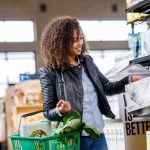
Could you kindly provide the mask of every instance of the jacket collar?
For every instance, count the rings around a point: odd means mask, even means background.
[[[88,71],[92,79],[100,91],[103,91],[103,89],[100,81],[98,77],[98,74],[97,74],[95,66],[94,66],[92,58],[90,59],[91,58],[86,58],[85,61],[87,68]]]

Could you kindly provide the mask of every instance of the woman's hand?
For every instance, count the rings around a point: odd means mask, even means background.
[[[69,102],[67,101],[61,100],[57,103],[56,107],[57,107],[59,112],[62,113],[66,113],[70,111],[71,110],[71,106]]]
[[[132,75],[131,78],[132,83],[133,82],[143,79],[144,77],[140,75]]]

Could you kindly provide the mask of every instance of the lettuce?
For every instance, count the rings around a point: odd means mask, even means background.
[[[59,125],[56,131],[55,130],[55,134],[60,134],[67,133],[73,131],[80,131],[85,130],[85,132],[87,132],[91,138],[96,138],[100,137],[100,133],[95,126],[90,125],[86,125],[85,123],[81,121],[81,117],[79,113],[75,111],[72,111],[68,113],[64,116],[63,115],[62,121]]]
[[[79,113],[75,111],[71,111],[65,115],[62,119],[62,121],[65,125],[68,121],[75,119],[80,119],[81,121],[81,117]]]
[[[100,137],[100,133],[95,126],[91,125],[86,125],[84,128],[85,131],[89,134],[91,138],[96,138]]]

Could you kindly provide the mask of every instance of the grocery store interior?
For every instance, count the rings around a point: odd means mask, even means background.
[[[105,134],[109,150],[150,150],[150,102],[149,98],[150,88],[150,66],[150,0],[75,0],[27,0],[23,1],[19,0],[1,0],[0,3],[0,84],[0,150],[27,150],[22,148],[20,143],[12,145],[11,135],[17,135],[20,129],[20,119],[22,115],[35,111],[42,110],[43,102],[40,81],[39,77],[37,73],[39,68],[45,66],[40,53],[40,44],[41,34],[46,24],[54,17],[67,15],[77,17],[89,46],[89,53],[101,72],[111,81],[117,81],[127,76],[131,76],[135,74],[142,75],[145,79],[127,85],[124,93],[112,96],[107,96],[108,101],[111,108],[116,117],[115,119],[109,119],[103,116],[105,124],[104,132]],[[40,115],[36,115],[25,120],[25,122],[30,122],[45,119],[42,114]],[[25,119],[21,119],[22,123]],[[43,150],[47,149],[39,149]]]

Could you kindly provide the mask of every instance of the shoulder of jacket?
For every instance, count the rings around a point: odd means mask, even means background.
[[[87,60],[93,61],[93,59],[89,54],[85,54],[83,57]]]
[[[50,75],[54,74],[54,72],[52,68],[48,66],[43,66],[45,67],[42,67],[38,69],[38,73],[43,73],[41,72],[45,73],[52,74]]]

